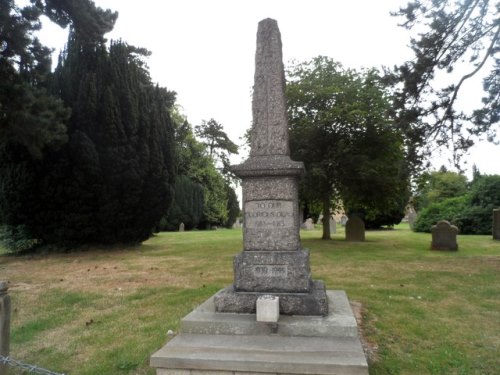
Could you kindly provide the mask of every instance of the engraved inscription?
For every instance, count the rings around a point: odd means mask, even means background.
[[[285,265],[254,265],[253,268],[253,275],[256,277],[283,277],[283,278],[287,277],[287,266]]]
[[[246,228],[261,229],[288,229],[294,227],[293,206],[292,201],[274,201],[270,200],[268,201],[251,201],[245,203],[245,224]]]

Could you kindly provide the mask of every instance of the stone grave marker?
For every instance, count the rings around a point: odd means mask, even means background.
[[[500,240],[500,208],[498,209],[494,209],[493,212],[493,221],[492,225],[493,239],[498,240]]]
[[[312,218],[307,218],[303,224],[302,228],[306,230],[314,230],[314,225],[313,220]]]
[[[431,227],[432,238],[431,249],[434,250],[458,250],[457,238],[458,230],[456,226],[450,224],[448,221],[442,220],[435,225]]]
[[[237,218],[232,227],[234,229],[241,229],[242,226],[239,218]]]
[[[409,213],[408,212],[407,219],[410,226],[410,228],[414,228],[413,227],[417,219],[417,213],[414,211],[413,211]]]
[[[363,221],[360,217],[356,216],[351,216],[347,221],[345,228],[346,241],[355,242],[361,242],[365,241],[365,226]]]
[[[179,226],[179,232],[181,232],[185,231],[185,225],[182,221]]]
[[[346,215],[342,215],[341,219],[340,220],[340,224],[345,227],[348,219]]]
[[[335,218],[331,217],[329,218],[330,234],[335,234],[336,232],[336,222]]]

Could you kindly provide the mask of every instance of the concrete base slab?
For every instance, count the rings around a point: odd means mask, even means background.
[[[171,340],[169,344],[153,355],[151,359],[151,366],[158,368],[186,369],[195,370],[208,370],[271,373],[302,374],[341,374],[364,375],[368,374],[366,363],[362,348],[357,338],[349,337],[342,338],[312,337],[249,336],[245,335],[203,335],[183,334]]]
[[[368,375],[368,368],[365,356],[358,337],[356,322],[344,291],[327,291],[329,310],[328,316],[281,316],[278,323],[267,323],[257,322],[254,314],[216,313],[212,297],[184,318],[181,323],[181,333],[151,357],[151,365],[157,369],[157,375],[230,374],[234,375],[253,374],[267,374]]]
[[[358,337],[357,324],[345,292],[341,290],[327,290],[328,316],[304,316],[298,315],[292,316],[280,315],[279,324],[272,324],[257,322],[255,314],[219,313],[215,312],[214,295],[181,320],[181,332],[186,333],[220,334],[231,335],[260,335],[277,334],[283,336],[308,336],[312,337],[319,336],[337,336]]]

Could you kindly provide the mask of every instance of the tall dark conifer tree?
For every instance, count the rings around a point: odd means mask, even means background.
[[[43,200],[47,206],[41,212],[42,221],[51,223],[53,227],[49,234],[42,232],[37,233],[48,242],[92,243],[137,242],[147,239],[170,203],[172,186],[175,173],[173,131],[168,111],[175,101],[175,94],[153,84],[142,60],[144,51],[120,42],[113,42],[108,50],[101,42],[89,43],[71,34],[67,49],[61,58],[55,73],[54,89],[73,111],[68,127],[70,141],[67,148],[54,157],[55,170],[46,171],[46,186],[63,186],[63,191],[43,190],[48,196]]]

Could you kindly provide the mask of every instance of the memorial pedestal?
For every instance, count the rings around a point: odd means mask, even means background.
[[[358,335],[357,325],[345,292],[328,290],[326,294],[328,299],[329,311],[327,316],[280,316],[278,323],[269,323],[257,322],[255,314],[227,313],[216,313],[214,299],[220,292],[208,300],[182,319],[180,333],[151,357],[151,366],[156,368],[156,375],[193,375],[204,374],[225,375],[254,374],[268,375],[272,374],[361,375],[368,375],[368,365]]]

